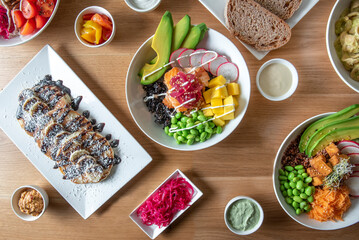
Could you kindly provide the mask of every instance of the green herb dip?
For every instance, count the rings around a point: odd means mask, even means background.
[[[235,202],[231,205],[229,210],[227,214],[227,217],[232,227],[238,230],[242,231],[246,231],[251,229],[255,227],[259,221],[260,217],[260,212],[258,206],[250,200],[246,199],[240,199]]]

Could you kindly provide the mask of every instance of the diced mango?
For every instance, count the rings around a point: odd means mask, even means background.
[[[214,107],[212,110],[215,115],[222,115],[224,113],[223,102],[221,98],[212,98],[211,102],[211,106]]]
[[[216,115],[214,116],[215,118],[213,121],[212,119],[213,123],[217,126],[221,126],[222,128],[225,124],[225,121],[220,118],[216,118],[217,117],[219,117]]]
[[[236,109],[239,105],[237,97],[233,97],[233,101],[235,105],[235,107]]]
[[[228,83],[227,86],[228,94],[231,95],[237,96],[240,95],[240,91],[239,84],[237,83]]]
[[[224,105],[228,105],[229,106],[224,106],[224,114],[227,114],[222,117],[223,120],[230,120],[234,119],[234,112],[235,108],[234,103],[233,96],[228,96],[228,97],[224,99]]]
[[[224,85],[226,83],[226,79],[221,75],[215,78],[210,81],[208,87],[211,88],[215,88],[213,87]]]
[[[226,89],[225,85],[223,85],[212,89],[213,91],[212,90],[213,95],[212,93],[212,98],[220,98],[224,99],[224,98],[228,97],[227,87]]]
[[[207,104],[211,102],[213,90],[211,89],[208,90],[203,93],[203,98],[204,96],[205,101]]]
[[[211,108],[205,109],[205,108],[210,107],[212,106],[209,104],[204,107],[204,109],[202,109],[204,116],[209,117],[209,116],[213,116],[214,114]]]

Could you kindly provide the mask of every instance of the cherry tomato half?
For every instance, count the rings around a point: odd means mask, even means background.
[[[34,32],[35,28],[36,28],[36,24],[34,19],[33,18],[28,20],[27,21],[24,26],[21,27],[20,32],[21,35],[28,35]]]
[[[26,22],[27,21],[24,17],[22,12],[19,10],[13,10],[12,13],[13,20],[17,28],[21,28]]]
[[[23,14],[23,15],[26,19],[30,19],[36,16],[38,12],[36,6],[31,2],[27,0],[23,0],[21,6],[21,10]]]
[[[36,0],[36,4],[38,8],[39,12],[39,15],[49,18],[51,15],[54,9],[56,2],[56,0]]]

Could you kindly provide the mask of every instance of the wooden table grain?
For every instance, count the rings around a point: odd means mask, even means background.
[[[277,150],[288,133],[297,125],[308,118],[321,113],[335,111],[359,102],[359,95],[344,84],[333,70],[328,57],[325,44],[326,25],[334,0],[322,0],[294,27],[292,34],[292,38],[286,46],[270,53],[261,62],[254,58],[197,0],[163,0],[161,4],[155,11],[148,13],[135,13],[123,1],[107,0],[100,1],[90,0],[62,0],[57,13],[49,27],[37,38],[23,45],[0,49],[0,88],[4,87],[45,44],[50,44],[103,103],[153,157],[153,162],[143,171],[115,195],[87,220],[83,220],[80,216],[58,193],[15,146],[4,133],[0,130],[0,239],[149,239],[131,220],[128,215],[156,187],[178,167],[204,192],[204,196],[157,239],[357,239],[359,232],[358,224],[341,230],[327,232],[312,230],[297,223],[284,212],[277,201],[272,186],[272,167]],[[251,97],[248,110],[243,120],[236,130],[224,141],[208,149],[194,152],[179,152],[159,146],[144,135],[136,125],[129,112],[125,96],[125,81],[127,69],[132,58],[138,47],[155,31],[157,24],[165,10],[170,10],[176,22],[186,14],[190,15],[193,23],[205,22],[208,26],[220,32],[232,40],[243,55],[248,65],[251,78]],[[299,83],[297,91],[291,98],[280,102],[272,102],[261,96],[255,85],[256,72],[263,63],[272,58],[284,58],[293,63],[299,72]],[[84,8],[91,5],[101,5],[112,13],[116,21],[117,31],[115,38],[111,44],[99,49],[85,48],[75,37],[73,26],[77,14]],[[265,216],[263,225],[257,232],[249,236],[238,237],[226,228],[223,218],[224,207],[230,199],[239,195],[245,195],[255,198],[263,207]],[[10,201],[11,194],[17,187],[26,184],[35,184],[45,188],[50,198],[50,204],[45,215],[35,222],[25,222],[16,217],[11,208]],[[7,103],[0,103],[0,107],[4,107]]]

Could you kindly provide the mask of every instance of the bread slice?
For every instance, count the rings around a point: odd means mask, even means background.
[[[231,34],[248,44],[253,46],[257,51],[270,51],[281,47],[289,41],[291,37],[291,30],[288,24],[253,0],[229,0],[226,6],[225,11],[226,26],[230,30]]]
[[[258,3],[263,7],[270,11],[282,19],[285,20],[289,19],[299,7],[302,1],[303,0],[253,0]]]

